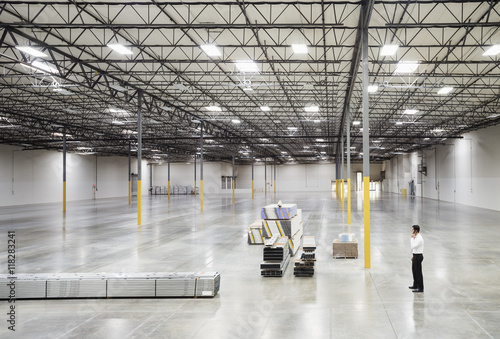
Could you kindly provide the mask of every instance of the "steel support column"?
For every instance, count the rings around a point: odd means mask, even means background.
[[[203,211],[203,131],[204,123],[205,122],[201,121],[200,126],[200,210]]]
[[[347,105],[346,108],[347,109],[346,116],[346,122],[347,144],[347,179],[347,188],[348,190],[347,195],[348,221],[348,225],[352,224],[351,223],[351,170],[350,163],[351,157],[350,159],[351,154],[350,143],[350,105]]]
[[[128,149],[128,203],[130,206],[131,202],[131,143],[129,140]]]
[[[137,209],[137,224],[140,225],[142,224],[142,182],[141,184],[142,176],[142,125],[141,106],[142,94],[139,90],[138,95],[137,120],[138,130],[138,144],[137,148],[138,170],[137,193],[138,204]]]
[[[369,77],[368,52],[368,26],[369,20],[364,17],[362,31],[362,84],[363,88],[362,97],[363,127],[363,171],[364,193],[364,244],[365,268],[371,268],[370,247],[370,176],[370,165],[369,142],[369,97],[368,93]],[[368,9],[366,3],[363,7],[363,15],[367,16]]]
[[[66,211],[66,126],[64,126],[63,129],[63,213],[67,212]]]

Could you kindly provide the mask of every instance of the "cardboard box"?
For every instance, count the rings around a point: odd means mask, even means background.
[[[357,240],[355,240],[351,242],[343,242],[339,239],[335,239],[333,242],[332,246],[333,252],[333,257],[338,258],[357,258],[358,256],[358,244]]]

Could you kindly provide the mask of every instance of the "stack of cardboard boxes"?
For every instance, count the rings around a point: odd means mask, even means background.
[[[334,240],[332,245],[333,249],[333,258],[358,258],[358,241],[354,237],[353,233],[348,234],[346,233],[339,234],[339,238]]]

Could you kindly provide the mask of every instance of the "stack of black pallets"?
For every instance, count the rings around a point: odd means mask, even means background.
[[[294,272],[294,276],[305,277],[312,277],[314,274],[315,257],[315,253],[316,245],[314,236],[303,236],[303,246],[300,248],[295,261]]]
[[[265,244],[263,251],[263,261],[260,266],[261,270],[261,275],[271,277],[281,277],[286,269],[289,261],[290,256],[288,246],[288,237],[284,236],[283,237],[279,237],[275,235],[268,240]]]

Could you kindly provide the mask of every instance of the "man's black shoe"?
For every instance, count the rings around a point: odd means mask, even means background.
[[[414,286],[409,286],[409,289],[416,289],[416,287]]]

